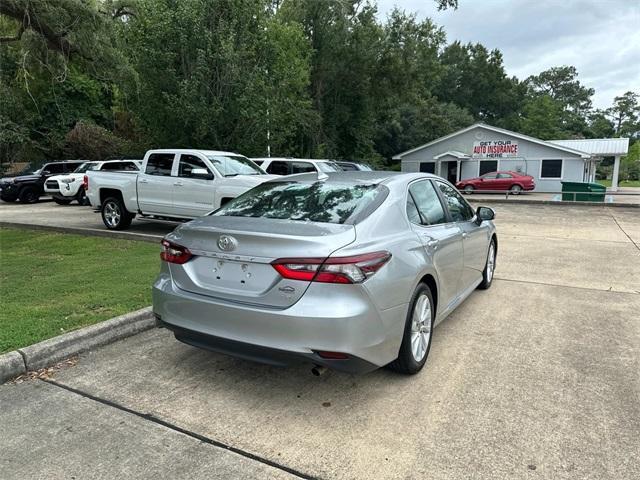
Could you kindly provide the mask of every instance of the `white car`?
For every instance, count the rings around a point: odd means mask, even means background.
[[[51,196],[55,202],[61,205],[67,205],[76,199],[80,205],[87,205],[86,195],[83,183],[84,176],[87,171],[92,170],[131,171],[139,171],[142,162],[138,160],[109,160],[107,161],[88,161],[82,164],[70,174],[59,175],[53,176],[47,179],[44,185],[44,189],[45,193]]]
[[[287,175],[314,172],[321,172],[326,173],[343,171],[338,164],[331,160],[323,159],[303,159],[274,157],[268,158],[253,158],[252,160],[268,173],[275,175]]]
[[[140,172],[111,172],[88,170],[83,178],[88,199],[94,208],[101,211],[103,221],[106,227],[113,230],[127,229],[136,215],[149,218],[186,220],[200,217],[218,208],[225,203],[263,182],[277,177],[265,174],[253,161],[236,153],[219,151],[188,149],[164,149],[147,151]]]

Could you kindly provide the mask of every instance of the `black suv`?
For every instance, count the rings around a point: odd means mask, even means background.
[[[85,161],[81,160],[71,160],[69,161],[63,161],[46,163],[39,169],[31,172],[27,170],[19,174],[15,177],[0,179],[0,199],[6,202],[14,202],[18,200],[22,203],[36,203],[44,193],[44,184],[46,179],[54,175],[58,175],[72,172]]]

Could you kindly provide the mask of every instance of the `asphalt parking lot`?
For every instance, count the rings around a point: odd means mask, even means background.
[[[499,250],[495,281],[490,291],[477,291],[436,330],[427,367],[418,376],[401,376],[383,369],[360,377],[331,371],[322,377],[311,376],[308,366],[280,369],[229,358],[178,343],[166,330],[151,330],[81,356],[77,365],[58,371],[49,382],[38,380],[0,386],[0,478],[211,478],[456,479],[467,478],[640,479],[640,209],[624,208],[496,204]],[[48,203],[32,206],[0,205],[0,221],[56,222],[79,228],[103,228],[99,216],[86,209]],[[154,237],[169,231],[171,226],[137,221],[130,232]]]

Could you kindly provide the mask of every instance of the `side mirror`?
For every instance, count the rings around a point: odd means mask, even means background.
[[[196,178],[208,180],[213,180],[214,177],[213,174],[206,169],[204,168],[194,168],[193,170],[192,168],[190,175],[192,178]]]
[[[47,170],[43,170],[41,174],[44,176],[51,175],[51,172]]]
[[[476,211],[476,222],[479,226],[483,221],[493,220],[495,217],[495,213],[493,209],[487,207],[479,206]]]

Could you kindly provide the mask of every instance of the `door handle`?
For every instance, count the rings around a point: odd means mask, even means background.
[[[183,186],[183,183],[181,182],[176,182],[172,185],[177,186]]]
[[[139,182],[140,183],[148,183],[148,180],[144,179],[140,179]]]

